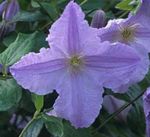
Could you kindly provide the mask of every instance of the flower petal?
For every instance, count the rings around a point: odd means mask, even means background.
[[[57,47],[57,48],[62,50],[67,55],[78,54],[81,52],[83,43],[85,43],[85,41],[87,41],[89,35],[91,36],[92,34],[96,36],[96,32],[95,34],[91,33],[91,31],[97,31],[96,29],[92,28],[89,27],[88,23],[84,20],[84,16],[85,16],[81,9],[79,5],[78,5],[72,1],[66,6],[66,7],[63,13],[59,19],[54,23],[49,31],[50,33],[47,38],[46,40],[48,41],[50,46],[53,48]]]
[[[146,123],[146,131],[147,137],[150,137],[150,88],[148,88],[143,97],[144,108]]]
[[[41,95],[46,94],[52,92],[52,90],[56,88],[57,85],[63,76],[66,72],[65,67],[65,61],[61,54],[56,54],[56,52],[52,52],[50,49],[46,49],[45,48],[41,49],[40,53],[30,53],[23,57],[19,62],[15,64],[10,68],[10,72],[20,85],[22,85],[25,89],[29,89],[30,91]]]
[[[149,116],[146,117],[146,137],[150,137],[150,113]]]
[[[129,16],[130,22],[135,23],[133,22],[138,22],[143,25],[147,28],[149,28],[150,16],[149,17],[150,9],[150,1],[148,0],[140,0],[141,2],[141,6],[140,6],[138,11],[137,11],[136,15],[131,15]]]
[[[120,41],[121,41],[119,29],[121,27],[117,24],[119,24],[121,20],[120,19],[118,20],[110,20],[106,26],[106,27],[99,29],[99,36],[102,42],[107,41],[113,42]]]
[[[149,53],[150,51],[150,42],[149,44],[150,38],[150,29],[148,29],[144,27],[139,27],[136,31],[135,35],[135,39],[133,43],[130,44],[134,44],[136,46],[138,44],[142,46],[140,47],[144,47]]]
[[[72,124],[77,128],[87,127],[91,125],[94,121],[95,119],[98,115],[101,108],[102,100],[103,89],[98,85],[100,84],[95,81],[94,80],[86,71],[78,74],[72,74],[64,80],[64,82],[62,86],[60,87],[59,92],[59,96],[54,105],[54,110],[57,116],[64,118],[71,121]]]
[[[113,45],[110,45],[110,43],[106,43],[108,42],[105,43],[99,47],[97,45],[94,50],[94,46],[92,47],[93,49],[93,53],[89,46],[87,49],[87,51],[85,51],[86,55],[84,58],[85,64],[89,72],[89,73],[93,74],[93,77],[97,78],[99,82],[104,84],[105,87],[110,88],[114,90],[119,90],[120,86],[129,85],[135,83],[133,82],[138,82],[143,79],[145,75],[148,71],[149,65],[148,55],[147,54],[147,58],[142,58],[138,52],[133,48],[132,48],[120,43],[117,43]]]
[[[150,114],[150,86],[146,91],[143,97],[144,103],[144,110],[146,117]]]

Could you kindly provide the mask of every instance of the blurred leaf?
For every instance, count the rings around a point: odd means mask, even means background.
[[[0,111],[5,111],[16,105],[20,100],[22,95],[21,87],[17,85],[16,81],[13,79],[7,79],[6,81],[2,80],[0,80]]]
[[[134,107],[136,106],[132,107],[131,111],[129,112],[128,119],[128,125],[131,130],[136,134],[137,134],[137,135],[142,137],[144,135],[145,131],[145,120],[144,113],[141,107],[138,106]]]
[[[36,110],[40,112],[43,107],[44,103],[44,96],[33,94],[32,95],[32,99],[34,103]]]
[[[30,12],[26,11],[19,11],[21,12],[17,13],[16,17],[15,15],[14,18],[10,21],[13,22],[23,21],[26,22],[32,22],[44,20],[47,20],[47,16],[43,14],[39,11]]]
[[[41,5],[47,13],[53,20],[57,18],[58,16],[57,9],[57,5],[56,1],[53,1],[49,2],[40,2]]]
[[[50,133],[55,137],[63,137],[63,124],[61,119],[51,116],[45,115],[43,115],[43,118],[45,122],[45,125],[46,127],[49,132]]]
[[[24,10],[28,8],[30,4],[31,0],[18,0],[22,10],[23,8]]]
[[[84,3],[83,1],[79,3],[83,4],[81,5],[83,9],[87,10],[91,10],[96,9],[94,10],[102,8],[104,5],[104,4],[103,0],[84,0]]]
[[[65,122],[63,123],[64,127],[64,136],[62,137],[92,137],[90,129],[83,128],[81,129],[76,129],[67,122]]]
[[[39,33],[37,32],[35,32],[31,34],[25,34],[19,33],[16,39],[4,52],[0,54],[0,63],[6,66],[9,66],[15,63],[16,62],[23,56],[34,49],[37,45],[36,45],[37,43],[35,42],[39,41]]]
[[[3,44],[7,47],[16,40],[17,36],[17,34],[15,33],[11,33],[11,34],[4,38],[3,40]]]
[[[41,118],[37,119],[35,119],[31,122],[30,123],[26,130],[24,132],[22,136],[18,136],[21,137],[38,137],[39,134],[43,126],[43,122]]]

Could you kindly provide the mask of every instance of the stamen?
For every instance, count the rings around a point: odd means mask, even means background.
[[[77,56],[75,56],[71,58],[70,61],[70,65],[74,67],[78,67],[81,63],[81,59]]]
[[[134,36],[134,29],[133,29],[129,27],[130,28],[124,28],[121,33],[121,34],[123,41],[129,42],[129,41],[133,40]]]

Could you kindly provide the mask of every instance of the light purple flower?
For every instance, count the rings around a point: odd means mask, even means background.
[[[111,95],[107,95],[105,96],[104,97],[103,104],[104,108],[108,111],[109,114],[111,114],[115,112],[119,109],[124,105],[125,105],[126,102],[122,100],[116,98]],[[130,105],[129,107],[128,107],[116,116],[116,119],[120,121],[126,121],[127,119],[128,112],[130,111],[131,107]]]
[[[118,41],[126,44],[132,46],[130,47],[140,48],[138,47],[146,48],[147,51],[150,52],[150,42],[149,44],[150,38],[150,28],[149,26],[150,18],[149,14],[150,10],[150,1],[148,0],[142,0],[142,5],[138,11],[137,14],[132,16],[130,13],[130,16],[126,19],[124,19],[110,20],[105,28],[101,29],[100,28],[99,35],[102,40],[103,41],[118,42]]]
[[[144,108],[146,123],[146,131],[147,137],[150,137],[150,88],[148,88],[143,97],[144,104]]]
[[[72,125],[76,127],[88,127],[92,123],[98,115],[101,108],[102,101],[103,87],[104,82],[113,86],[117,86],[129,81],[128,75],[135,75],[139,65],[143,65],[143,69],[141,73],[147,69],[147,60],[143,61],[136,50],[125,45],[117,43],[113,46],[108,42],[101,43],[99,38],[97,35],[98,30],[94,28],[89,27],[88,23],[84,19],[84,14],[79,6],[75,3],[72,0],[67,6],[64,11],[60,18],[53,24],[50,30],[50,34],[48,35],[47,40],[51,48],[46,49],[42,48],[39,53],[31,53],[21,58],[21,60],[12,66],[10,70],[12,74],[19,84],[23,86],[25,89],[29,89],[30,91],[40,95],[44,95],[52,92],[54,88],[58,92],[59,96],[54,105],[54,111],[57,116],[64,118],[71,121]]]

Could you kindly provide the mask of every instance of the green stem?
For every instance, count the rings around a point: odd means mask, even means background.
[[[128,107],[140,98],[145,92],[145,90],[141,93],[134,99],[130,102],[122,106],[122,107],[112,114],[103,122],[102,123],[97,129],[96,127],[96,131],[100,130],[103,126],[107,123],[117,115]]]
[[[126,16],[129,12],[130,11],[125,11],[125,12],[118,17],[118,18],[122,18]]]
[[[20,135],[19,136],[19,137],[23,137],[23,135],[28,128],[32,123],[34,120],[38,118],[40,112],[38,111],[37,110],[34,114],[33,118],[32,118],[30,122],[29,120],[29,122],[22,131]]]
[[[80,7],[81,6],[87,2],[89,0],[84,0],[84,1],[80,3]]]

